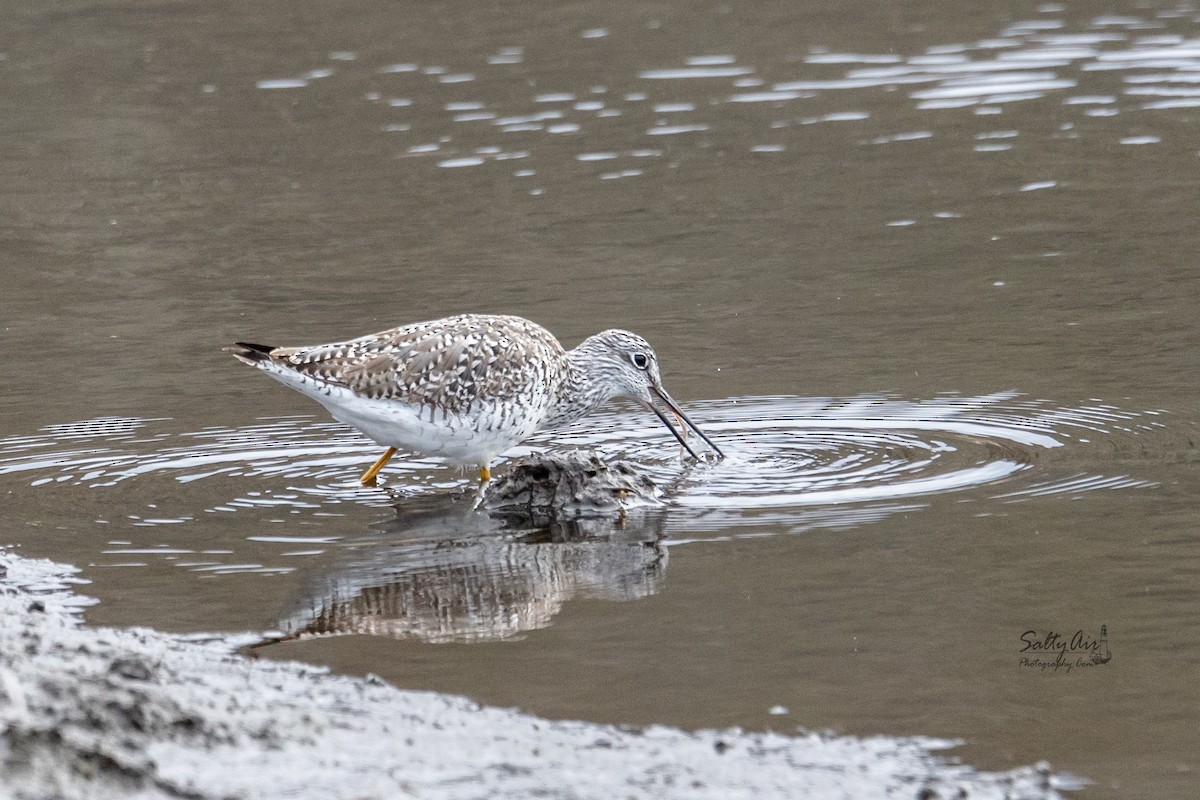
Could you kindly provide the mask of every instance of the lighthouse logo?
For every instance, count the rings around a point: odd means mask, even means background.
[[[1020,634],[1019,666],[1057,673],[1061,671],[1068,673],[1074,669],[1092,667],[1106,664],[1113,658],[1109,644],[1107,626],[1101,624],[1099,637],[1081,628],[1070,634],[1053,630],[1039,631],[1035,629],[1027,630]]]
[[[1090,656],[1094,664],[1106,664],[1111,658],[1111,653],[1108,644],[1107,629],[1107,625],[1102,625],[1097,650]]]

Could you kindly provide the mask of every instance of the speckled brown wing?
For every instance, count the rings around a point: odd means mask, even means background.
[[[269,356],[299,373],[347,388],[363,398],[398,401],[453,412],[464,410],[475,400],[498,397],[521,397],[535,382],[548,380],[544,367],[566,356],[555,337],[540,326],[518,317],[466,315],[408,325],[347,341],[311,347],[290,347],[273,349]]]

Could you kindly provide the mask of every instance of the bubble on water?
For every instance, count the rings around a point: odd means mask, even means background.
[[[303,78],[283,78],[279,79],[267,79],[259,80],[256,85],[259,89],[273,90],[303,88],[308,86],[308,81]]]
[[[730,66],[690,66],[688,67],[643,70],[639,73],[639,77],[646,80],[671,80],[736,77],[751,74],[754,70],[748,67]]]
[[[696,107],[694,103],[686,102],[669,102],[665,103],[658,103],[654,105],[653,109],[655,113],[674,113],[694,111]]]
[[[438,166],[444,168],[458,168],[482,165],[485,163],[485,159],[477,156],[469,156],[443,160],[438,162]]]
[[[685,124],[681,125],[662,125],[656,126],[647,130],[646,134],[655,136],[674,135],[708,131],[710,127],[706,124]]]

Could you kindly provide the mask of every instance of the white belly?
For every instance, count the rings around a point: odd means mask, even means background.
[[[533,415],[508,413],[492,404],[481,404],[465,414],[445,414],[427,407],[415,407],[394,402],[354,398],[350,403],[339,403],[332,398],[318,398],[335,419],[356,428],[380,445],[443,458],[456,465],[471,466],[485,465],[498,455],[533,434],[538,428],[544,415],[539,409]]]
[[[454,464],[464,466],[484,466],[497,456],[536,432],[546,418],[549,399],[544,387],[536,385],[519,398],[476,400],[467,408],[456,413],[446,413],[440,409],[394,401],[363,398],[344,387],[312,379],[268,361],[257,364],[268,375],[318,401],[338,420],[355,428],[380,445],[443,458]]]

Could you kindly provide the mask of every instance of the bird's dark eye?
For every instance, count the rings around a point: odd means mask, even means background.
[[[649,360],[645,353],[635,353],[631,355],[631,360],[636,368],[646,370],[649,365]]]

